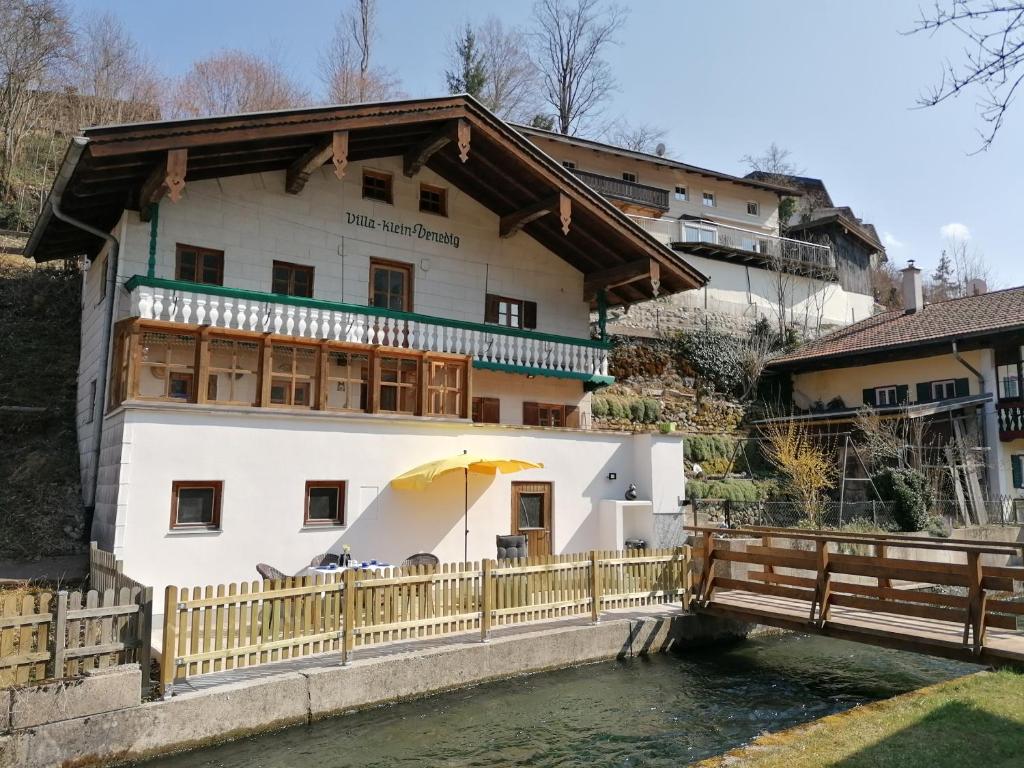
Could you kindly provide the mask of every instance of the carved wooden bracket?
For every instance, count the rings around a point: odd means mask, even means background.
[[[173,149],[167,151],[166,155],[154,169],[141,187],[139,199],[139,210],[142,221],[149,221],[150,206],[160,201],[165,195],[173,202],[179,202],[185,187],[185,178],[187,171],[188,149]]]
[[[348,161],[349,136],[348,131],[338,131],[333,133],[332,138],[333,153],[332,160],[335,170],[336,177],[340,180],[344,178]]]
[[[348,135],[346,131],[333,132],[331,137],[320,141],[290,165],[286,172],[286,192],[290,194],[299,194],[307,183],[310,175],[330,160],[335,165],[335,175],[341,180],[344,176],[347,163]]]
[[[520,210],[501,217],[499,228],[499,235],[503,238],[510,237],[531,222],[547,214],[557,211],[561,222],[563,233],[567,235],[569,231],[571,219],[571,199],[563,193],[557,193]]]
[[[403,163],[403,171],[404,175],[411,178],[417,174],[430,158],[434,154],[452,141],[456,142],[462,162],[466,162],[468,158],[470,145],[471,127],[469,122],[463,119],[459,119],[448,122],[437,131],[416,145],[412,147],[405,153]]]
[[[640,259],[631,262],[588,274],[585,278],[584,289],[584,295],[589,300],[595,297],[600,290],[606,290],[650,278],[653,296],[657,297],[660,286],[660,263],[653,259]]]

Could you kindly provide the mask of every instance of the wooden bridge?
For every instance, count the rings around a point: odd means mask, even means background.
[[[905,534],[877,535],[757,527],[734,529],[689,527],[695,534],[693,556],[699,563],[694,607],[697,611],[750,622],[962,660],[996,665],[1024,664],[1024,560],[1024,544],[985,543],[961,539],[924,539]]]

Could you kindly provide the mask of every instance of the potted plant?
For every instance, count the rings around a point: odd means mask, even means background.
[[[657,425],[659,429],[662,434],[667,434],[675,432],[676,428],[676,421],[671,421],[669,422],[661,422]]]

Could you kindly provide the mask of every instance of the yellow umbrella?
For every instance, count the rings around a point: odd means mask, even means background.
[[[461,454],[425,463],[393,479],[390,484],[396,489],[422,491],[439,477],[454,471],[462,471],[465,479],[464,561],[468,556],[468,473],[472,473],[493,476],[499,473],[507,474],[523,470],[543,468],[543,464],[520,459],[479,456],[465,451]]]

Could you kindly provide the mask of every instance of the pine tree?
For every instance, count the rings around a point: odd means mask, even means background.
[[[956,289],[955,273],[953,263],[945,250],[943,250],[938,264],[931,277],[931,283],[929,287],[929,302],[935,302],[944,301],[955,297]]]
[[[487,75],[483,55],[478,48],[475,33],[468,23],[461,38],[455,41],[452,59],[456,66],[455,70],[446,71],[447,84],[450,94],[466,93],[478,98],[486,85]]]

